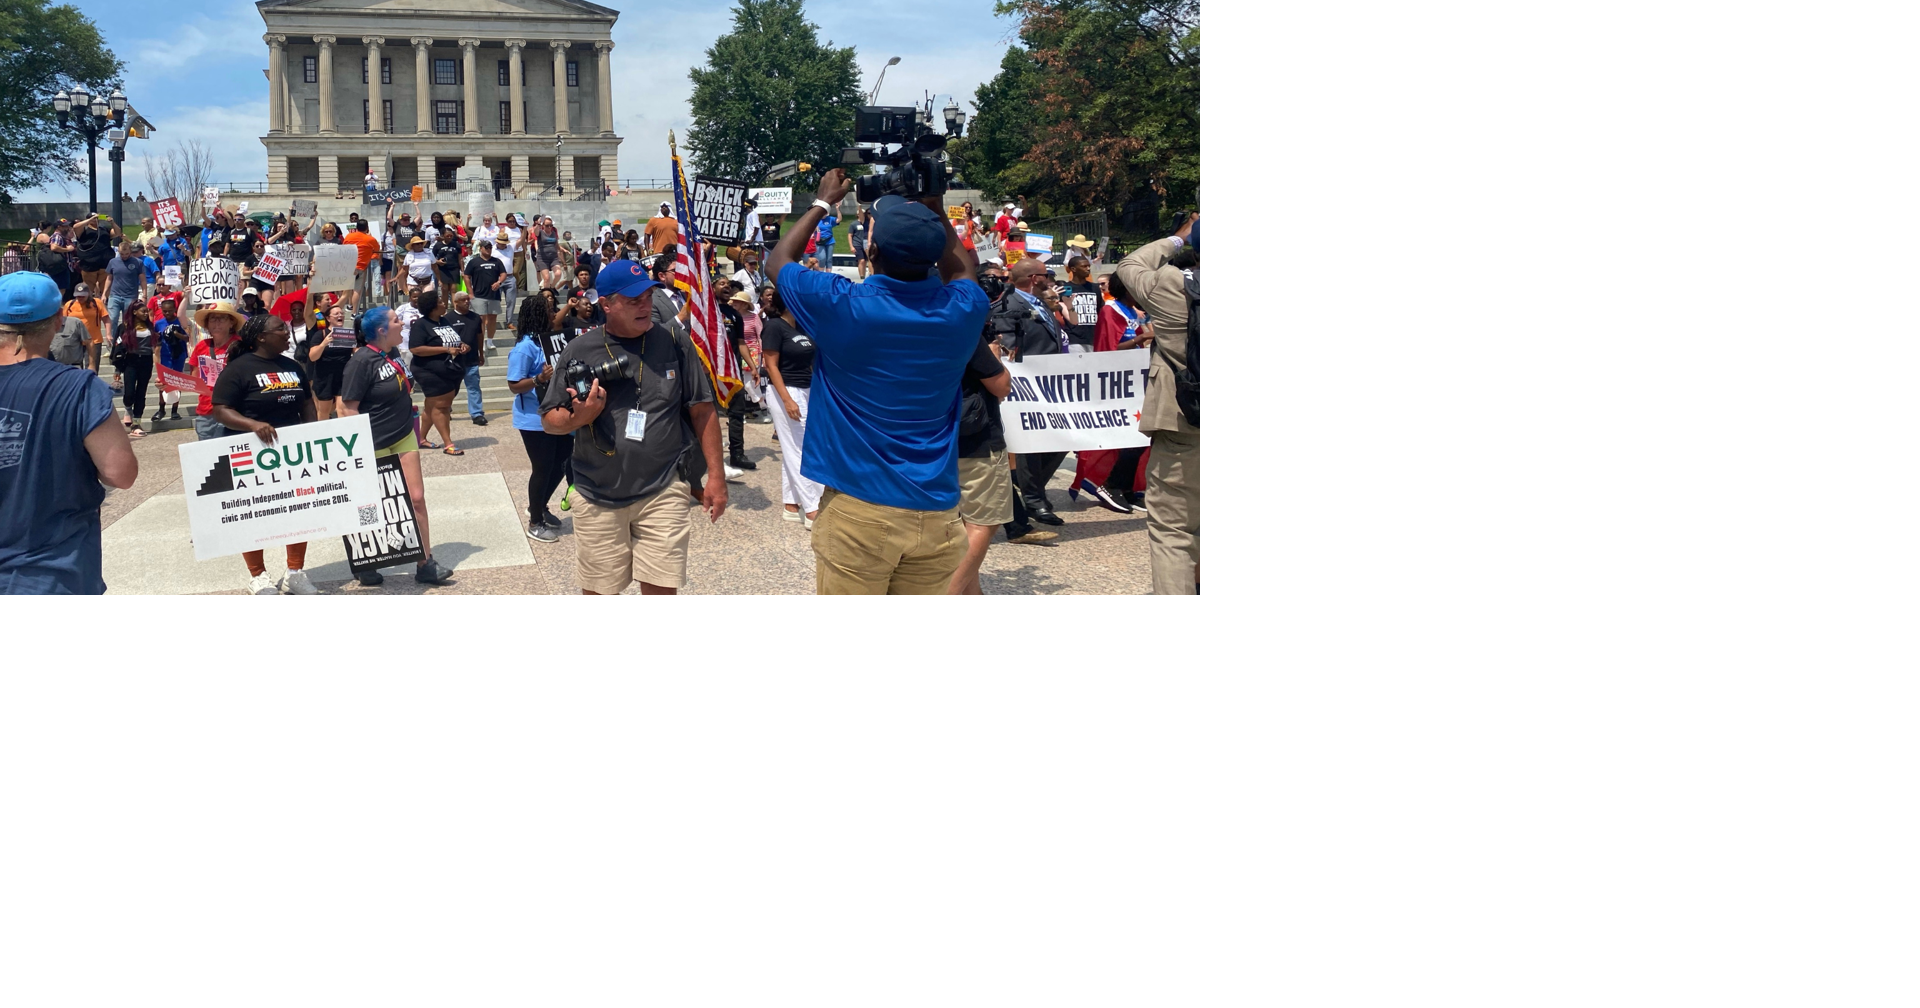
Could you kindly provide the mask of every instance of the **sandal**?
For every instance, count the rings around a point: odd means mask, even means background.
[[[128,428],[128,435],[129,439],[140,439],[147,436],[146,432],[136,426]]]
[[[433,443],[429,441],[421,443],[420,447],[425,450],[436,450],[444,448],[445,446],[441,444]]]
[[[465,454],[463,450],[453,447],[446,447],[443,453],[450,456],[461,456]]]

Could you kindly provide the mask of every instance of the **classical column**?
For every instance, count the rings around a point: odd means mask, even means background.
[[[574,170],[574,156],[562,154],[556,157],[556,179],[566,193],[570,195],[574,193],[575,189]]]
[[[416,160],[419,182],[423,190],[423,196],[427,199],[434,199],[437,191],[437,170],[436,157],[431,155],[419,155]]]
[[[463,50],[465,121],[464,134],[469,135],[477,135],[481,132],[479,125],[481,119],[477,96],[477,60],[476,51],[481,41],[476,38],[461,38],[459,43]]]
[[[618,166],[616,149],[611,149],[607,152],[602,154],[600,160],[600,175],[608,188],[613,189],[618,188]]]
[[[505,44],[509,57],[510,85],[509,97],[511,133],[516,136],[525,135],[526,129],[524,118],[524,72],[522,58],[522,51],[527,44],[525,39],[506,39]]]
[[[319,133],[332,135],[338,131],[334,108],[333,79],[333,48],[336,38],[331,35],[314,35],[314,40],[319,47],[318,61],[319,114],[320,118]]]
[[[340,184],[337,155],[322,155],[318,157],[319,183],[319,192],[322,198],[334,196],[340,191]]]
[[[285,50],[286,36],[282,34],[268,34],[263,36],[270,49],[268,71],[270,86],[270,133],[284,133],[286,126],[286,111],[287,97],[285,73]]]
[[[416,58],[416,114],[417,134],[428,134],[432,133],[430,59],[429,50],[433,42],[431,38],[412,37],[410,41],[415,48]]]
[[[612,95],[610,61],[610,51],[615,44],[609,40],[602,40],[594,42],[597,58],[598,94],[598,119],[601,135],[610,136],[614,134],[613,116],[611,108]]]
[[[510,171],[510,181],[513,188],[517,190],[528,185],[530,178],[530,155],[523,155],[517,154],[511,156]]]
[[[569,133],[565,66],[568,49],[571,43],[563,40],[553,40],[548,42],[553,54],[555,123],[557,135],[564,135]]]
[[[385,40],[381,37],[362,37],[362,41],[368,48],[367,64],[368,94],[368,131],[372,134],[383,134],[385,130],[383,110],[383,92],[381,68],[382,55],[381,48]]]
[[[267,159],[268,189],[274,193],[288,192],[287,156],[270,154]]]

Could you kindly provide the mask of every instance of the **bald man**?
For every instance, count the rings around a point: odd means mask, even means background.
[[[1068,342],[1057,321],[1041,300],[1040,293],[1052,280],[1044,263],[1024,258],[1008,270],[1010,288],[990,313],[988,329],[1012,359],[1018,361],[1032,356],[1069,353]],[[1014,486],[1031,520],[1057,527],[1065,522],[1054,513],[1045,489],[1067,452],[1017,453],[1014,468]]]

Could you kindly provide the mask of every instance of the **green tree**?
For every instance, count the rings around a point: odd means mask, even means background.
[[[999,0],[995,10],[1021,18],[1020,45],[1009,49],[995,78],[977,90],[964,172],[970,182],[996,195],[1026,195],[1047,213],[1106,209],[1112,213],[1145,196],[1179,207],[1195,200],[1199,175],[1199,9],[1197,0]]]
[[[841,149],[852,144],[856,108],[863,103],[854,49],[819,43],[816,26],[805,20],[802,0],[738,0],[731,30],[706,51],[707,66],[691,69],[693,123],[686,141],[701,171],[757,183],[772,165],[795,159],[812,163],[815,169],[799,177],[799,185],[817,184],[820,173],[838,164]]]
[[[59,128],[50,102],[53,93],[81,85],[92,91],[118,88],[123,64],[108,50],[95,25],[72,5],[49,6],[46,0],[0,0],[0,94],[6,97],[0,104],[0,204],[11,203],[13,191],[32,188],[56,179],[84,180],[86,171],[74,159],[85,148],[79,134]]]

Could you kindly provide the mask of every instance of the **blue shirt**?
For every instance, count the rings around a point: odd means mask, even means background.
[[[537,338],[531,334],[522,336],[510,352],[507,373],[508,381],[518,381],[538,377],[546,363],[545,354]],[[536,387],[525,392],[516,394],[512,402],[512,425],[516,430],[543,431],[538,403],[540,395]]]
[[[160,269],[158,265],[152,257],[143,255],[139,257],[145,268],[146,280],[149,284],[153,283],[160,273]]]
[[[160,248],[161,266],[182,265],[187,263],[187,258],[185,246],[182,240],[177,238],[163,241]]]
[[[113,391],[92,372],[41,358],[0,367],[0,594],[103,594],[100,507],[106,493],[83,441],[94,429],[114,416]]]
[[[990,306],[984,291],[972,281],[942,282],[935,273],[923,281],[903,282],[876,273],[859,285],[839,275],[790,263],[776,277],[781,299],[816,345],[815,371],[809,401],[802,475],[866,502],[913,510],[945,510],[958,507],[957,428],[962,376],[980,337]]]

